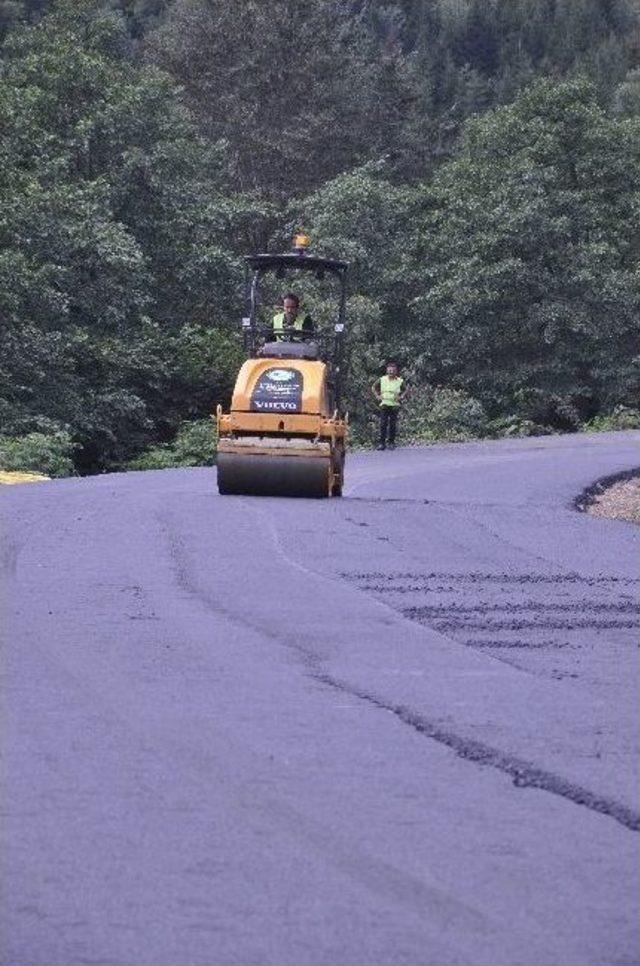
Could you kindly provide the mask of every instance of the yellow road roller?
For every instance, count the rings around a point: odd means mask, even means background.
[[[245,257],[247,313],[242,321],[245,347],[248,356],[237,377],[229,412],[217,411],[218,442],[217,475],[219,493],[322,498],[342,495],[348,420],[341,408],[343,345],[345,326],[347,262],[309,255],[307,236],[296,236],[294,252],[281,254],[257,254]],[[333,279],[338,285],[337,300],[330,323],[324,327],[301,324],[301,316],[293,321],[283,312],[266,322],[262,301],[263,278],[271,274],[281,286],[291,287],[291,276],[309,272],[317,282]]]

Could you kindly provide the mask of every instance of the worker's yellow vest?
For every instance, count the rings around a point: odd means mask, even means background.
[[[394,378],[385,375],[380,378],[380,392],[381,398],[379,403],[383,406],[397,407],[400,405],[399,398],[402,391],[404,382],[403,378],[399,376]]]
[[[273,329],[277,338],[282,338],[283,334],[285,320],[285,316],[284,312],[276,314],[273,318]],[[302,332],[305,319],[305,315],[298,313],[293,323],[293,328],[298,331]]]

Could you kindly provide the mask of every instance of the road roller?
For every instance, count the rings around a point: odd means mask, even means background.
[[[219,406],[216,415],[218,432],[217,477],[219,493],[317,498],[342,496],[349,417],[341,410],[343,351],[345,329],[347,262],[308,254],[308,236],[297,235],[292,252],[280,254],[257,254],[245,257],[246,311],[242,324],[246,358],[237,377],[228,413]],[[267,321],[261,298],[266,276],[274,277],[279,286],[294,287],[291,278],[302,273],[312,276],[316,284],[333,281],[337,296],[327,325],[288,324],[288,317],[283,313]]]

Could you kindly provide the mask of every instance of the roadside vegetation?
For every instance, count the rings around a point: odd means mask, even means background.
[[[397,359],[413,390],[403,418],[403,441],[419,442],[640,427],[640,17],[635,0],[406,0],[402,2],[259,0],[0,0],[0,470],[30,470],[52,476],[211,463],[215,455],[210,415],[218,402],[227,403],[242,354],[237,328],[242,309],[242,254],[289,247],[292,231],[306,229],[316,252],[345,258],[352,264],[348,408],[357,445],[374,439],[375,407],[370,387],[388,357]]]

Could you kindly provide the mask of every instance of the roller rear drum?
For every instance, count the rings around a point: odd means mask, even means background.
[[[219,453],[217,463],[218,489],[221,494],[265,495],[316,498],[326,497],[330,495],[331,476],[331,463],[329,457],[322,457],[254,455],[246,453]]]

